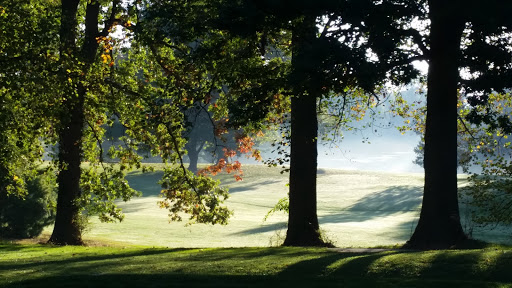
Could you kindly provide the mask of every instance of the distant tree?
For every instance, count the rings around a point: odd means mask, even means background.
[[[468,185],[461,189],[460,196],[471,214],[471,220],[476,225],[492,227],[498,227],[509,226],[512,222],[511,206],[512,202],[512,183],[511,178],[512,170],[511,151],[512,127],[511,123],[512,99],[509,94],[491,93],[488,97],[486,103],[474,106],[466,105],[465,118],[472,119],[473,123],[468,122],[465,137],[468,152],[472,156],[469,164],[476,168],[471,173]]]

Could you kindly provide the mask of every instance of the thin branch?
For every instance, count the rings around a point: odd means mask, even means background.
[[[164,41],[161,41],[161,45],[162,44],[167,47],[178,51],[179,52],[183,54],[181,55],[187,55],[187,52],[183,49],[175,45],[170,44]]]
[[[188,170],[184,165],[183,157],[180,151],[178,143],[176,138],[169,127],[166,125],[167,130],[172,140],[173,145],[177,154],[180,162],[180,166],[184,173],[185,180],[195,193],[199,195],[199,192],[198,192],[196,187],[192,182],[188,176]]]
[[[104,81],[112,87],[117,89],[132,96],[134,96],[142,98],[143,96],[143,95],[130,89],[126,86],[121,84],[114,81],[109,78],[105,78]]]
[[[415,61],[428,61],[428,57],[425,55],[417,55],[406,59],[402,59],[398,61],[394,61],[387,64],[386,66],[388,69],[399,66],[410,64]]]
[[[427,47],[423,41],[423,37],[418,30],[414,29],[404,29],[402,31],[405,36],[410,36],[415,44],[417,44],[420,49],[425,56],[429,55],[430,51]]]
[[[93,125],[86,119],[86,122],[87,124],[90,128],[92,132],[94,137],[96,140],[100,150],[99,162],[103,169],[105,168],[103,164],[104,161],[103,156],[103,152],[102,142],[98,135],[97,134],[95,130]]]
[[[118,5],[120,4],[120,0],[113,0],[112,3],[112,7],[111,12],[109,17],[105,22],[105,23],[104,27],[102,31],[98,33],[98,36],[102,36],[104,37],[108,35],[113,27],[114,26],[120,23],[121,19],[116,19],[116,15],[118,11]]]
[[[464,119],[459,115],[457,115],[458,118],[463,125],[466,132],[470,135],[473,140],[477,140],[476,137],[474,137],[473,133],[469,130],[465,123]]]

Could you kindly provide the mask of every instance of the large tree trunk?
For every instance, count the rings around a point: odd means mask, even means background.
[[[315,17],[309,17],[298,24],[293,32],[293,53],[292,64],[295,74],[293,83],[295,87],[294,96],[291,101],[291,149],[289,203],[289,215],[287,235],[283,245],[288,246],[327,246],[321,239],[317,214],[316,184],[317,162],[317,135],[318,129],[316,109],[317,97],[321,96],[314,87],[307,79],[310,74],[306,72],[314,67],[309,67],[307,54],[312,52],[311,45],[316,36]]]
[[[82,140],[85,117],[84,104],[87,90],[81,83],[86,74],[89,67],[95,60],[98,44],[96,38],[98,34],[98,18],[100,6],[97,0],[87,4],[85,24],[85,37],[84,42],[80,50],[76,47],[78,23],[77,19],[79,0],[62,1],[62,9],[60,35],[61,46],[60,51],[62,66],[61,75],[65,75],[63,81],[67,82],[68,78],[72,80],[67,87],[61,108],[59,136],[59,156],[58,195],[56,219],[53,232],[49,240],[50,243],[61,245],[83,245],[81,232],[80,209],[78,201],[81,195],[80,186],[82,151]],[[72,72],[76,66],[76,56],[86,65],[81,65],[82,75]],[[68,67],[73,68],[68,71]]]
[[[78,99],[69,101],[74,103],[69,103],[66,107],[70,114],[63,116],[70,119],[61,129],[59,133],[59,165],[62,167],[57,178],[59,186],[58,190],[57,213],[53,232],[49,242],[60,245],[82,245],[81,227],[80,218],[80,208],[77,202],[80,196],[80,179],[81,173],[80,168],[82,152],[81,147],[84,120],[83,101],[83,92]]]
[[[460,42],[465,23],[458,14],[457,5],[451,1],[437,0],[430,0],[429,7],[431,24],[430,39],[430,53],[428,77],[427,108],[427,113],[424,154],[425,182],[422,207],[419,221],[414,233],[406,245],[407,248],[426,249],[444,249],[449,248],[466,239],[460,223],[457,189],[457,87],[459,76]]]

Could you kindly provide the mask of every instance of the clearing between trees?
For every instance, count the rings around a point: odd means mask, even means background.
[[[127,217],[120,223],[101,223],[93,216],[84,236],[85,242],[118,242],[124,245],[139,245],[161,247],[190,248],[205,247],[251,247],[280,245],[285,238],[287,215],[283,212],[276,212],[263,222],[264,217],[279,200],[287,195],[287,173],[281,174],[279,168],[271,168],[261,165],[244,165],[244,181],[236,181],[229,173],[216,176],[223,184],[230,187],[230,197],[225,204],[234,211],[234,215],[227,226],[218,225],[196,224],[185,226],[187,218],[182,222],[169,222],[166,209],[160,209],[157,204],[161,188],[157,182],[163,174],[156,163],[156,171],[147,173],[133,172],[129,174],[128,179],[132,187],[143,192],[143,196],[119,205]],[[422,195],[423,175],[414,173],[392,173],[349,170],[319,169],[317,177],[318,187],[318,212],[321,229],[326,238],[338,247],[371,247],[383,245],[401,245],[409,239],[418,221]],[[469,215],[461,205],[462,222],[466,229],[473,229],[473,238],[491,242],[511,244],[510,231],[482,229],[474,228],[469,219]],[[466,185],[465,175],[459,175],[459,186]],[[49,235],[53,227],[47,227],[42,236]]]

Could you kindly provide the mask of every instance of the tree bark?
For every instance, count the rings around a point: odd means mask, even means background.
[[[317,97],[321,96],[314,87],[307,79],[314,68],[308,61],[308,53],[312,52],[311,46],[316,36],[315,17],[308,17],[297,24],[293,33],[293,53],[292,64],[294,76],[292,82],[294,86],[294,96],[291,100],[291,150],[290,169],[289,212],[288,228],[286,238],[283,245],[288,246],[327,246],[321,239],[317,214],[316,183],[317,165],[317,134],[318,130],[317,115]]]
[[[85,19],[85,39],[80,51],[77,47],[78,11],[79,0],[62,1],[62,9],[60,35],[61,46],[60,51],[62,66],[61,75],[65,76],[63,81],[71,80],[64,92],[63,102],[60,113],[59,144],[59,157],[58,194],[56,219],[53,232],[48,242],[59,245],[83,245],[81,232],[82,228],[80,209],[78,201],[81,195],[80,187],[82,151],[82,141],[85,119],[84,106],[87,88],[81,83],[87,73],[90,66],[95,61],[98,45],[96,38],[98,34],[98,19],[100,8],[99,2],[95,1],[87,4]],[[75,70],[77,57],[85,64],[81,68],[82,73],[68,72]],[[73,68],[68,71],[68,67]]]
[[[80,181],[81,171],[80,166],[82,153],[80,144],[82,140],[84,120],[83,101],[84,97],[83,93],[79,93],[76,103],[69,103],[65,109],[71,113],[67,116],[69,119],[61,129],[59,133],[59,164],[61,167],[57,180],[59,185],[58,190],[57,210],[54,230],[48,242],[59,245],[83,245],[81,232],[80,211],[77,201],[80,197]]]
[[[437,0],[430,0],[429,5],[431,23],[429,69],[428,73],[427,112],[424,155],[425,182],[423,199],[419,222],[411,238],[407,243],[405,247],[419,249],[446,249],[455,246],[466,238],[460,223],[457,188],[457,91],[459,76],[459,66],[461,38],[465,23],[458,13],[457,4],[451,1]]]

